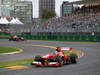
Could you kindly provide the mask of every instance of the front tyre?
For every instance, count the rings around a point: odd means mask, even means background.
[[[42,59],[43,58],[39,55],[37,55],[36,57],[35,55],[34,61],[41,61]]]
[[[78,63],[77,62],[77,55],[75,54],[71,54],[70,57],[70,62],[74,64]]]
[[[63,60],[61,56],[57,56],[56,59],[57,62],[60,63],[60,66],[64,65],[63,64]]]

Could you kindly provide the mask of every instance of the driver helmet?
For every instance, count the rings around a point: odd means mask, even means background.
[[[56,47],[56,51],[59,52],[61,51],[61,47]]]

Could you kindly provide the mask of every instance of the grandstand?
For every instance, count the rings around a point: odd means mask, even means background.
[[[86,31],[86,33],[90,32],[91,34],[91,32],[100,33],[100,2],[99,0],[95,0],[94,1],[92,0],[87,1],[89,0],[87,0],[83,0],[85,1],[81,1],[69,3],[69,4],[73,4],[82,5],[80,4],[84,5],[80,8],[75,9],[72,13],[68,14],[66,14],[66,16],[61,17],[57,18],[53,18],[45,21],[46,22],[41,22],[40,20],[40,24],[42,25],[38,25],[39,21],[38,23],[34,25],[34,32],[55,32],[53,33],[58,32],[66,32],[64,33],[71,32],[81,32],[85,33]]]

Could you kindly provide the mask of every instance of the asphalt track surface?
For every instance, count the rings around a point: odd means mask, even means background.
[[[40,47],[36,47],[31,45],[42,45],[57,46],[66,47],[66,46],[75,48],[76,49],[83,51],[86,54],[81,58],[79,59],[77,64],[66,65],[61,67],[31,67],[26,69],[12,70],[8,71],[0,72],[0,75],[100,75],[100,43],[87,43],[71,42],[62,42],[46,41],[37,41],[31,40],[23,42],[10,42],[7,40],[0,40],[0,46],[11,46],[15,47],[22,48],[24,52],[19,54],[10,55],[4,56],[0,56],[0,62],[4,61],[21,59],[25,58],[29,58],[31,57],[31,58],[35,55],[39,54],[43,54],[47,53],[51,51],[52,51],[54,50],[50,48]]]

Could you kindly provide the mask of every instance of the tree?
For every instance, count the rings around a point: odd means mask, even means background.
[[[49,9],[44,9],[42,13],[42,19],[48,19],[56,16],[56,15],[55,11],[47,10]]]

